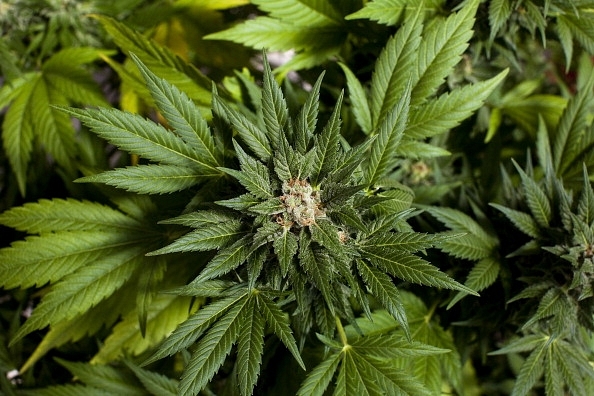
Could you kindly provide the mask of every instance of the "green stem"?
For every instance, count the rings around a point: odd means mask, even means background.
[[[347,337],[341,322],[340,318],[336,315],[335,318],[336,323],[338,332],[340,339],[344,346],[348,346],[348,342]]]

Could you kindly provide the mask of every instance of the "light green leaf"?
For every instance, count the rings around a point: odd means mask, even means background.
[[[513,10],[509,0],[493,0],[489,5],[489,22],[491,29],[490,38],[491,42],[493,41],[503,26],[507,23],[509,18],[511,15]]]
[[[223,168],[218,168],[221,170],[234,177],[251,193],[256,197],[266,199],[273,197],[271,184],[268,171],[265,165],[251,157],[236,143],[234,142],[235,149],[240,162],[241,172],[235,169]]]
[[[266,296],[261,293],[257,295],[258,301],[258,306],[262,313],[268,325],[294,357],[302,368],[305,370],[305,366],[298,349],[290,327],[288,315],[279,308],[279,306]]]
[[[394,155],[402,137],[408,120],[409,105],[410,99],[410,84],[402,93],[398,103],[386,116],[382,121],[377,132],[378,138],[373,142],[369,156],[369,160],[365,165],[365,173],[364,182],[370,186],[374,186],[377,181],[388,174],[392,169]]]
[[[195,395],[199,393],[213,377],[223,363],[230,352],[233,345],[237,340],[241,333],[243,325],[243,319],[246,314],[246,310],[249,310],[251,297],[245,297],[238,301],[221,317],[217,319],[206,333],[196,344],[194,352],[182,375],[178,391],[179,393]]]
[[[205,173],[220,174],[210,166],[204,163],[201,155],[188,145],[179,137],[172,132],[153,122],[138,115],[110,108],[87,109],[61,108],[67,113],[78,118],[99,136],[122,149],[153,161],[197,170]]]
[[[111,366],[103,365],[93,365],[88,363],[76,362],[70,362],[62,359],[56,358],[59,364],[65,367],[79,380],[90,386],[115,394],[124,394],[134,396],[144,396],[145,392],[142,388],[136,385],[138,383],[133,375]]]
[[[579,14],[565,13],[564,15],[560,15],[557,19],[557,23],[561,23],[565,27],[571,32],[572,37],[576,39],[587,52],[591,54],[594,53],[594,23],[590,17],[589,19],[589,12],[584,10],[583,14]]]
[[[93,183],[102,183],[137,193],[142,194],[166,194],[183,190],[191,187],[210,177],[220,177],[220,173],[214,174],[207,174],[188,167],[183,167],[176,165],[137,165],[124,168],[118,168],[98,174],[84,177],[77,179],[76,182]]]
[[[351,107],[357,123],[364,133],[369,134],[372,129],[372,122],[371,113],[367,99],[367,94],[361,83],[347,65],[340,63],[339,64],[345,74],[347,81],[347,85],[349,92],[349,96]]]
[[[342,16],[334,7],[331,2],[324,0],[254,0],[253,2],[263,11],[269,12],[269,16],[297,25],[306,27],[311,25],[326,24],[342,24]]]
[[[146,250],[143,246],[134,246],[101,258],[92,263],[86,263],[75,272],[70,273],[63,278],[61,282],[55,284],[42,300],[25,323],[14,337],[12,343],[16,341],[32,331],[67,320],[71,319],[77,315],[86,311],[110,295],[124,284],[145,261],[144,254]]]
[[[329,356],[312,370],[302,384],[296,396],[322,396],[328,387],[341,360],[341,354],[336,353]]]
[[[458,232],[464,232],[477,237],[483,241],[479,244],[487,248],[493,248],[498,244],[498,240],[483,229],[484,228],[468,215],[458,210],[444,207],[430,207],[425,210],[435,217],[453,231]]]
[[[461,57],[473,35],[472,29],[474,22],[474,18],[479,2],[478,0],[471,0],[456,13],[451,15],[445,21],[436,20],[430,29],[425,30],[421,45],[417,50],[417,70],[412,81],[413,85],[411,97],[411,106],[416,106],[424,102],[426,98],[433,94],[451,72],[452,68],[460,61]]]
[[[18,94],[14,99],[11,106],[5,114],[2,126],[2,142],[11,167],[16,177],[20,192],[24,197],[26,190],[27,170],[33,148],[34,131],[35,125],[30,117],[37,110],[33,108],[34,92],[36,87],[42,80],[41,75],[35,75],[19,87]]]
[[[137,356],[156,346],[170,335],[178,325],[188,319],[189,312],[191,314],[192,301],[191,297],[182,297],[173,295],[157,294],[153,300],[147,311],[146,333],[144,337],[140,331],[137,308],[127,313],[120,322],[113,327],[111,332],[104,341],[99,350],[91,360],[92,364],[106,364],[122,358],[124,354],[131,356]]]
[[[382,305],[398,322],[402,328],[409,341],[411,338],[405,310],[400,298],[399,292],[397,288],[394,284],[391,278],[382,272],[368,265],[362,260],[357,260],[357,267],[362,278],[372,295],[376,297]]]
[[[249,304],[245,309],[245,313],[241,325],[241,331],[237,343],[237,372],[240,392],[244,396],[248,396],[252,394],[259,374],[262,361],[262,356],[264,349],[264,327],[265,321],[256,304],[257,298],[251,298]]]
[[[93,231],[73,233],[67,232],[46,234],[40,237],[35,236],[27,238],[23,241],[14,241],[11,247],[0,250],[0,283],[6,288],[40,286],[48,282],[54,283],[84,266],[115,254],[119,251],[127,249],[127,245],[132,246],[138,243],[149,243],[156,235],[149,232],[142,236],[131,234],[127,231],[113,231]]]
[[[42,66],[43,75],[50,90],[56,91],[65,96],[70,101],[79,104],[101,106],[108,106],[108,103],[96,82],[94,82],[89,72],[82,67],[82,66],[96,61],[114,52],[90,47],[70,47],[61,50],[50,57]],[[58,104],[53,101],[52,104]]]
[[[412,14],[419,8],[426,14],[434,14],[442,11],[445,1],[443,0],[427,0],[419,4],[413,1],[407,0],[375,0],[365,3],[364,7],[355,13],[348,15],[345,19],[349,20],[358,19],[369,19],[377,22],[381,24],[391,25],[395,25],[402,21],[406,21],[410,19]]]
[[[49,330],[38,344],[34,352],[30,354],[27,360],[22,366],[19,371],[23,373],[28,370],[51,349],[59,347],[69,342],[75,342],[87,336],[95,334],[106,326],[111,326],[125,313],[129,312],[133,309],[134,299],[134,290],[130,288],[121,288],[91,309],[77,316],[70,320],[60,322],[51,326]]]
[[[63,199],[56,198],[51,200],[42,199],[34,203],[27,203],[19,207],[14,207],[0,214],[0,224],[22,231],[39,234],[52,232],[69,231],[95,231],[119,229],[140,232],[144,232],[145,228],[141,222],[105,205],[88,201],[79,201],[71,198]]]
[[[273,245],[274,249],[279,261],[279,263],[283,276],[287,276],[286,275],[289,269],[292,261],[297,251],[298,247],[298,237],[287,229],[284,229],[282,233],[279,237],[274,240]]]
[[[544,342],[535,348],[525,361],[520,370],[512,391],[512,396],[521,396],[528,395],[533,386],[535,385],[537,380],[543,375],[544,367],[544,360],[549,343],[548,342]]]
[[[341,135],[340,134],[341,121],[340,118],[340,111],[343,97],[342,92],[338,99],[328,122],[323,129],[320,135],[315,136],[314,141],[312,170],[310,176],[310,182],[314,187],[318,185],[319,181],[322,179],[335,167],[338,156],[339,144]]]
[[[138,319],[140,331],[142,336],[145,337],[149,310],[154,297],[157,291],[157,287],[162,279],[167,268],[167,261],[162,257],[157,257],[154,259],[148,259],[146,265],[146,269],[139,274],[136,290],[136,309],[138,313]]]
[[[176,86],[191,98],[204,106],[208,106],[211,101],[211,92],[212,82],[194,66],[178,57],[167,47],[156,43],[130,28],[123,23],[111,18],[96,14],[92,16],[99,21],[117,45],[125,51],[133,53],[157,76],[166,80]]]
[[[362,247],[360,250],[364,253],[366,258],[378,268],[404,280],[414,283],[424,285],[464,291],[474,295],[479,295],[474,291],[465,286],[460,284],[441,271],[436,267],[424,260],[408,253],[396,253],[373,247]]]
[[[126,365],[131,369],[146,389],[148,391],[155,396],[177,396],[177,391],[178,381],[161,374],[143,369],[126,360]]]
[[[523,212],[518,211],[495,203],[490,203],[490,206],[494,207],[500,211],[521,231],[527,235],[533,238],[540,238],[540,233],[539,224],[535,221],[533,217]]]
[[[410,84],[411,72],[417,60],[422,30],[422,20],[419,9],[399,30],[394,37],[388,40],[376,63],[374,72],[372,76],[370,91],[370,105],[372,128],[378,128],[383,120],[405,96],[410,95]],[[407,105],[411,98],[407,98]]]
[[[500,265],[499,261],[491,257],[485,257],[475,264],[475,265],[470,272],[465,283],[467,287],[478,292],[492,285],[496,280],[500,270]],[[468,294],[462,292],[458,292],[448,305],[447,309],[449,309],[465,296]]]
[[[215,148],[214,140],[207,125],[205,120],[200,116],[200,111],[193,102],[189,99],[185,93],[165,80],[158,77],[147,68],[135,55],[131,54],[133,60],[141,72],[149,88],[157,106],[169,124],[180,137],[189,145],[195,148],[197,152],[204,161],[205,164],[211,166],[213,171],[216,166],[222,165],[222,160],[219,154]]]
[[[396,150],[396,155],[404,158],[419,159],[432,159],[438,157],[450,156],[451,154],[448,150],[431,143],[427,143],[413,139],[404,136]]]
[[[475,235],[469,234],[453,236],[453,237],[445,240],[439,245],[440,249],[456,257],[469,260],[479,260],[490,256],[494,254],[494,250],[493,247],[488,245],[488,242]],[[451,235],[451,232],[446,232],[445,235]]]
[[[206,39],[221,40],[228,40],[257,49],[268,49],[272,51],[287,51],[292,49],[298,51],[306,49],[322,49],[340,46],[346,38],[344,31],[337,29],[335,24],[308,25],[299,26],[269,17],[260,16],[246,21],[229,29],[204,36]]]
[[[527,204],[532,214],[538,225],[545,228],[548,227],[552,217],[551,203],[543,190],[532,178],[528,176],[518,164],[513,160],[512,160],[516,169],[520,175],[522,181],[523,191]]]
[[[493,78],[473,84],[468,85],[430,100],[419,107],[412,110],[405,134],[408,137],[420,139],[437,135],[446,132],[454,127],[467,118],[479,108],[505,77],[508,73],[508,68]]]
[[[273,149],[277,149],[280,144],[280,140],[281,136],[291,136],[292,132],[291,128],[292,126],[288,124],[289,120],[289,115],[287,105],[283,94],[279,86],[274,77],[266,56],[264,56],[264,72],[262,96],[261,106],[263,114],[263,118],[267,133],[268,138],[272,145]]]
[[[167,246],[149,253],[148,256],[177,252],[206,251],[220,248],[228,244],[242,236],[245,232],[241,230],[242,223],[238,220],[223,223],[219,223],[202,228],[196,229],[177,239]]]
[[[142,364],[147,365],[165,357],[170,356],[190,346],[216,321],[230,309],[237,306],[241,301],[246,299],[245,288],[231,295],[215,301],[202,307],[179,325],[164,341],[156,352]]]

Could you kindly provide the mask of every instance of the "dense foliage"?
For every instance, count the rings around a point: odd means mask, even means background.
[[[142,0],[108,1],[8,0],[0,4],[0,115],[3,147],[0,156],[0,394],[13,395],[328,395],[481,395],[587,395],[594,386],[594,188],[594,2],[551,0],[346,0]]]

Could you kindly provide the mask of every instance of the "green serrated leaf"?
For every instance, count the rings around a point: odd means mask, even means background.
[[[177,391],[178,381],[161,374],[143,369],[126,360],[126,365],[131,369],[139,380],[144,385],[145,389],[155,396],[173,396],[177,395]]]
[[[263,131],[243,114],[225,103],[221,98],[214,94],[213,99],[213,107],[216,111],[218,107],[220,110],[221,116],[228,118],[240,137],[254,154],[256,154],[261,160],[266,161],[272,156],[272,150],[269,139]]]
[[[96,231],[107,230],[116,228],[133,232],[143,232],[145,228],[141,222],[105,205],[88,201],[79,201],[71,198],[63,199],[56,199],[49,200],[43,198],[35,203],[28,203],[19,207],[14,207],[0,214],[0,223],[18,230],[34,234],[65,231]]]
[[[232,242],[246,233],[240,229],[242,225],[239,220],[236,220],[223,223],[219,223],[203,228],[196,229],[177,239],[173,242],[165,247],[154,251],[148,254],[149,256],[176,252],[206,251],[220,248]]]
[[[489,257],[494,253],[493,247],[489,246],[486,241],[475,235],[467,234],[463,235],[458,235],[443,241],[440,245],[440,249],[456,257],[469,260],[477,260]]]
[[[251,252],[248,242],[251,239],[250,236],[246,236],[236,241],[233,245],[232,245],[219,251],[215,257],[210,261],[200,274],[190,285],[196,284],[200,284],[202,281],[215,278],[228,272],[241,265],[248,257]]]
[[[62,281],[53,286],[12,340],[14,342],[32,331],[66,320],[86,311],[110,295],[124,284],[144,262],[145,247],[141,245],[124,249],[101,258],[94,262],[81,267],[76,271],[65,276]]]
[[[358,11],[345,17],[347,20],[358,19],[369,19],[377,22],[381,24],[391,25],[395,25],[402,21],[408,21],[413,13],[420,9],[426,14],[434,14],[442,11],[445,1],[443,0],[428,0],[421,3],[417,4],[408,0],[375,0],[365,3],[365,6]]]
[[[464,232],[477,237],[481,240],[480,245],[488,249],[495,247],[498,243],[497,239],[484,230],[482,226],[469,216],[461,211],[455,209],[443,207],[430,207],[425,210],[435,217],[453,231],[458,232]]]
[[[424,102],[426,98],[432,95],[450,73],[452,69],[460,60],[463,53],[468,46],[468,42],[473,34],[472,29],[474,22],[474,18],[479,2],[475,0],[467,2],[457,13],[450,15],[446,20],[436,20],[429,30],[423,31],[424,35],[419,48],[416,48],[417,69],[414,76],[410,104],[414,107]]]
[[[474,295],[478,295],[475,291],[457,282],[426,261],[418,257],[408,253],[394,253],[381,248],[369,247],[360,247],[360,249],[367,259],[380,269],[404,280],[410,282],[424,285],[464,291]]]
[[[235,149],[240,162],[241,172],[233,169],[223,168],[219,168],[237,179],[250,193],[259,198],[267,199],[273,197],[268,170],[265,165],[251,157],[236,143],[234,142]]]
[[[410,70],[412,70],[417,59],[423,25],[419,8],[408,21],[398,31],[396,35],[387,42],[376,63],[374,73],[372,77],[370,91],[370,106],[372,124],[373,128],[378,128],[383,120],[401,100],[403,96],[410,95]],[[406,100],[410,102],[410,98]]]
[[[142,336],[138,320],[138,308],[131,310],[113,327],[111,332],[91,360],[92,364],[108,364],[116,360],[121,359],[123,355],[138,356],[153,348],[170,335],[178,325],[188,319],[188,315],[192,312],[192,299],[188,297],[182,297],[173,295],[157,294],[153,300],[147,311],[146,334]]]
[[[110,108],[86,109],[62,108],[63,111],[78,118],[98,135],[124,150],[163,164],[173,165],[198,170],[205,173],[215,174],[219,173],[211,166],[204,163],[200,154],[190,147],[179,137],[172,132],[157,124],[138,115]]]
[[[339,149],[341,120],[340,119],[340,110],[343,97],[341,93],[328,122],[325,126],[320,135],[316,136],[314,141],[312,170],[310,177],[310,183],[315,187],[321,179],[322,179],[333,169],[336,164]]]
[[[518,211],[495,203],[490,203],[491,206],[497,209],[503,213],[518,229],[529,236],[533,238],[540,238],[540,231],[539,224],[535,221],[533,217],[523,212]]]
[[[290,328],[288,315],[281,310],[276,303],[275,303],[261,293],[257,295],[258,301],[258,306],[262,311],[262,313],[268,325],[294,357],[302,368],[305,370],[305,365],[298,350],[297,345]]]
[[[93,18],[98,19],[102,25],[117,45],[125,51],[133,53],[154,73],[159,77],[167,79],[194,100],[203,105],[208,106],[211,101],[211,90],[212,82],[194,66],[174,54],[172,50],[165,46],[160,45],[122,23],[110,17],[94,14]]]
[[[544,369],[544,360],[549,343],[547,342],[543,342],[533,350],[524,363],[521,368],[512,391],[512,396],[520,396],[527,395],[540,377],[542,377]]]
[[[411,336],[408,325],[405,309],[400,299],[400,295],[398,290],[391,278],[382,272],[368,265],[362,260],[357,260],[357,267],[362,278],[372,295],[376,297],[382,305],[398,322],[402,328],[408,340],[410,340]]]
[[[365,246],[372,246],[378,248],[392,249],[392,250],[401,252],[414,253],[434,246],[445,239],[451,239],[440,235],[412,232],[386,233],[377,234],[377,231],[374,236],[365,240],[362,244]]]
[[[129,191],[141,194],[166,194],[187,189],[209,178],[222,176],[219,172],[215,173],[203,173],[189,167],[183,167],[176,165],[137,165],[124,168],[119,168],[98,174],[77,179],[76,182],[89,183],[102,183]]]
[[[382,359],[391,359],[400,357],[411,358],[418,356],[426,356],[449,353],[450,350],[429,345],[416,341],[411,341],[403,338],[398,334],[380,334],[376,335],[367,335],[358,339],[350,344],[360,353]]]
[[[250,297],[244,297],[232,306],[228,310],[223,316],[217,319],[195,346],[195,350],[182,375],[179,386],[179,393],[184,394],[198,394],[212,378],[224,362],[241,333],[243,318],[250,306]]]
[[[522,182],[523,190],[526,202],[534,218],[540,227],[548,227],[552,217],[551,203],[543,190],[532,178],[528,176],[516,162],[512,160],[516,169],[520,175]]]
[[[508,73],[508,68],[493,78],[463,87],[442,95],[436,99],[432,99],[411,111],[409,122],[404,135],[417,139],[421,139],[427,137],[435,136],[448,131],[456,126],[462,121],[466,119],[480,107],[492,92],[501,82]]]
[[[319,95],[322,82],[325,72],[322,72],[316,81],[308,95],[306,101],[302,107],[297,117],[296,126],[294,133],[295,134],[294,138],[296,151],[301,154],[305,154],[311,138],[315,132],[319,113]]]
[[[101,231],[77,232],[75,239],[70,232],[45,234],[41,237],[29,237],[24,241],[14,242],[11,247],[0,250],[0,283],[6,288],[40,286],[48,282],[54,283],[71,273],[88,264],[109,256],[137,243],[152,243],[150,233],[143,237],[123,231],[117,232],[112,230],[111,232]]]
[[[345,74],[347,81],[347,85],[349,92],[349,97],[351,104],[352,110],[358,125],[362,129],[364,133],[369,134],[372,129],[372,122],[371,113],[367,99],[367,95],[361,83],[350,69],[344,63],[339,63],[340,66]]]
[[[322,396],[328,387],[341,360],[341,356],[338,352],[331,355],[324,360],[312,370],[302,384],[296,396]]]
[[[237,218],[232,212],[228,212],[213,210],[209,210],[207,211],[198,211],[192,212],[179,216],[173,218],[160,221],[159,224],[178,224],[194,228],[198,228],[214,224],[221,223],[233,220]]]
[[[192,345],[208,328],[231,308],[237,306],[241,301],[246,299],[245,289],[238,291],[231,295],[213,302],[201,308],[178,326],[165,340],[154,354],[142,364],[147,365],[165,357],[170,356]]]
[[[27,170],[33,148],[34,130],[34,125],[29,116],[35,112],[32,107],[34,90],[41,79],[41,75],[32,76],[18,88],[18,92],[6,114],[2,126],[2,140],[5,151],[12,169],[15,174],[21,195],[25,196],[26,190]]]
[[[499,261],[491,257],[485,257],[475,264],[475,265],[470,272],[465,283],[466,286],[473,290],[479,292],[493,284],[499,275],[500,267]],[[468,294],[462,292],[458,292],[448,305],[447,309],[449,309],[465,296]]]
[[[193,102],[189,99],[185,93],[165,80],[158,77],[153,73],[132,53],[131,57],[141,72],[155,101],[157,106],[169,124],[174,130],[183,140],[196,149],[197,153],[204,159],[205,164],[214,168],[223,164],[219,154],[215,148],[214,140],[207,125],[205,120],[201,117],[199,110]]]
[[[380,179],[388,174],[392,169],[394,155],[402,137],[408,120],[409,105],[411,97],[410,85],[407,85],[403,92],[397,105],[387,113],[379,125],[377,133],[378,138],[373,143],[369,157],[369,161],[365,165],[365,173],[364,180],[369,186],[373,186]]]
[[[247,396],[251,395],[260,372],[260,368],[262,361],[262,356],[264,348],[264,328],[265,320],[259,311],[256,306],[257,298],[252,298],[249,305],[245,308],[245,316],[242,321],[241,330],[237,343],[237,372],[240,391],[242,395]]]
[[[141,387],[137,386],[138,382],[136,381],[134,376],[130,374],[111,366],[103,365],[92,365],[88,363],[70,362],[62,359],[56,358],[59,363],[70,371],[77,378],[88,385],[108,392],[112,392],[116,394],[124,394],[128,395],[141,396],[145,395],[145,391]]]
[[[289,268],[298,249],[298,237],[288,230],[284,229],[282,233],[279,237],[274,240],[273,245],[274,249],[279,261],[281,272],[285,277],[288,272]]]
[[[275,150],[281,136],[290,136],[292,131],[290,130],[288,108],[282,92],[273,75],[266,57],[264,57],[264,74],[262,96],[262,101],[261,105],[263,114],[263,118],[268,137]]]

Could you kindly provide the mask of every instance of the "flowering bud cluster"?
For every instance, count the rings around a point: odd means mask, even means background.
[[[280,198],[284,205],[285,209],[284,213],[276,219],[285,227],[289,227],[295,224],[299,227],[309,226],[315,223],[316,218],[325,217],[325,212],[321,205],[320,192],[313,189],[307,180],[295,179],[291,179],[284,182],[282,186],[282,190],[283,194]]]

